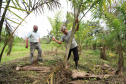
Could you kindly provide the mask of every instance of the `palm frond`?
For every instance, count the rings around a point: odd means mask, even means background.
[[[21,4],[23,4],[21,8],[20,6],[18,9],[20,9],[21,11],[21,9],[26,11],[26,12],[28,14],[30,13],[28,12],[27,11],[28,11],[32,12],[33,10],[35,13],[39,13],[40,11],[40,13],[44,12],[44,6],[46,5],[49,10],[53,10],[53,8],[57,8],[61,6],[60,5],[59,0],[22,0]],[[16,6],[12,8],[17,8]]]
[[[35,11],[36,13],[41,12],[45,11],[44,10],[44,6],[46,5],[49,10],[53,10],[53,8],[57,8],[60,7],[61,3],[60,5],[59,0],[41,0],[43,1],[39,1],[33,4],[30,11]]]
[[[28,12],[31,13],[31,12],[25,9],[20,8],[13,6],[9,6],[9,8],[11,8],[19,10],[23,12],[24,10],[24,12]]]
[[[10,13],[14,14],[16,16],[20,19],[23,20],[21,17],[9,9],[8,9]]]
[[[6,34],[5,32],[6,36],[5,42],[6,42],[11,34],[12,34],[13,30],[10,24],[6,21],[6,25],[5,30]],[[7,52],[7,55],[10,55],[11,52],[14,39],[13,35],[8,44]]]
[[[17,24],[19,24],[19,23],[15,21],[8,18],[5,18],[5,19]]]
[[[16,7],[17,7],[15,2],[13,1],[15,0],[12,0],[13,5]]]

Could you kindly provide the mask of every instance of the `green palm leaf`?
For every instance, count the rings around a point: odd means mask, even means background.
[[[20,7],[18,0],[15,0],[18,7],[21,9],[21,5]]]
[[[4,18],[14,23],[18,24],[20,24],[15,21],[8,18]]]
[[[24,9],[19,8],[12,6],[8,6],[11,8],[13,8],[19,10],[26,12],[32,13],[30,12],[32,11],[28,11]]]
[[[20,19],[23,20],[21,17],[9,9],[8,9],[10,13],[12,13]],[[25,20],[25,22],[26,22],[26,21]]]
[[[16,7],[17,7],[15,3],[14,4],[14,0],[12,0],[13,5]]]

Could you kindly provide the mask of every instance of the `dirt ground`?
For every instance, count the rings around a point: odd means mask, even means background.
[[[41,62],[36,62],[32,64],[29,64],[29,57],[27,57],[20,59],[11,61],[6,63],[2,63],[0,66],[0,84],[47,84],[47,82],[50,82],[50,84],[51,84],[51,82],[54,84],[126,84],[126,76],[115,76],[100,80],[101,79],[89,78],[84,78],[78,79],[80,78],[74,79],[71,78],[72,70],[68,68],[69,69],[63,69],[62,67],[59,66],[62,66],[63,60],[62,62],[62,57],[58,57],[56,56],[55,52],[47,51],[46,51],[42,54],[44,54],[44,60]],[[50,67],[51,69],[51,71],[50,72],[46,72],[30,71],[17,71],[16,68],[18,66],[24,66],[41,67]],[[53,77],[52,80],[48,77],[51,77],[51,73]],[[59,56],[60,56],[62,52],[61,52],[57,54]],[[59,68],[56,70],[57,67],[59,67],[61,68]],[[74,70],[77,70],[73,68],[71,68]]]

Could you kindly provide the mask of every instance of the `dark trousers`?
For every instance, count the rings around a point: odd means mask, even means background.
[[[71,53],[72,51],[74,56],[74,61],[78,61],[79,60],[79,56],[77,47],[74,48],[69,50],[69,52],[67,60],[69,60]]]

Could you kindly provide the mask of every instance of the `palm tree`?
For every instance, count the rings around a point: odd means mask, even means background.
[[[36,14],[41,13],[44,11],[44,6],[46,5],[49,10],[53,10],[53,8],[61,7],[60,6],[59,0],[21,0],[21,2],[16,1],[18,0],[13,1],[15,0],[12,0],[13,6],[11,6],[9,5],[11,0],[9,0],[5,2],[7,3],[7,4],[5,8],[2,16],[0,17],[2,17],[0,23],[0,36],[1,38],[1,34],[3,23],[4,21],[8,21],[9,20],[15,23],[17,23],[13,20],[8,19],[10,18],[6,18],[6,13],[7,11],[11,12],[20,19],[21,19],[21,21],[18,25],[10,35],[10,36],[5,43],[0,55],[0,63],[1,61],[1,60],[4,50],[8,43],[9,41],[10,43],[11,38],[16,30],[20,25],[27,17],[31,12],[35,12]],[[9,10],[9,8],[16,9],[26,13],[26,15],[23,19],[15,13],[13,11]],[[8,29],[11,29],[11,25],[9,23],[5,23],[5,24],[9,24],[10,26],[7,25]],[[4,2],[0,3],[2,4]],[[1,7],[3,5],[0,5]],[[2,7],[0,9],[1,11]]]
[[[54,18],[55,19],[53,19],[49,17],[48,18],[52,27],[52,29],[51,34],[58,40],[60,39],[58,38],[62,35],[60,35],[61,31],[60,33],[60,28],[62,24],[61,17],[61,11],[59,11],[55,14]],[[58,43],[55,43],[52,45],[56,46],[56,57],[57,55],[57,47],[60,46],[56,44]]]
[[[73,38],[75,31],[78,25],[79,25],[79,23],[75,24],[75,20],[78,19],[79,15],[80,15],[80,13],[83,13],[83,16],[81,17],[80,22],[85,15],[88,13],[100,0],[96,0],[92,2],[92,5],[90,6],[91,1],[90,0],[89,1],[86,0],[84,1],[84,0],[68,0],[71,1],[72,4],[72,6],[74,10],[74,21],[73,21],[72,31],[71,33],[68,44],[67,44],[67,49],[66,49],[66,52],[64,57],[64,67],[67,68],[67,57],[68,57],[69,49],[70,49],[70,46],[72,41],[72,38]],[[87,10],[85,14],[84,11],[86,8],[87,7]],[[87,6],[89,6],[89,8]],[[88,4],[88,5],[87,4]]]

